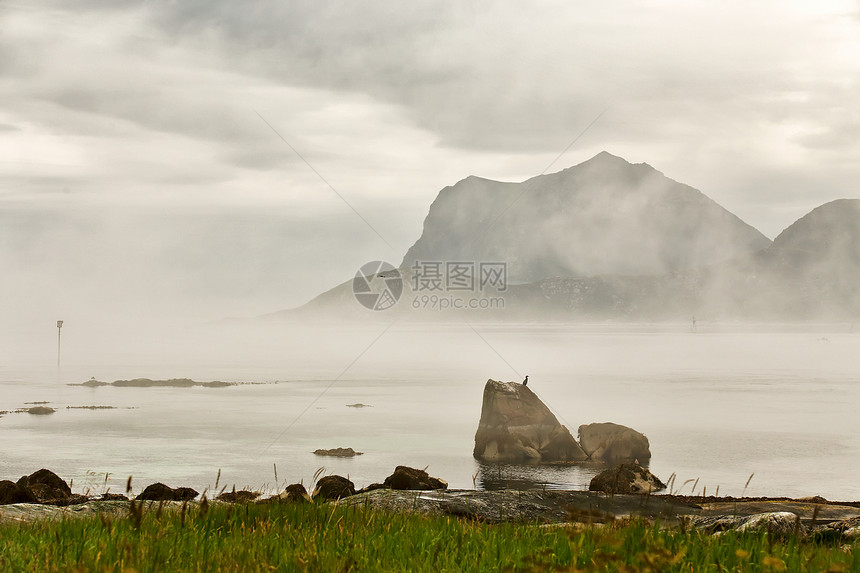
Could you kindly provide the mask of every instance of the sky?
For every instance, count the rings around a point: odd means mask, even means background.
[[[244,2],[208,0],[140,3],[123,0],[0,0],[0,251],[2,324],[19,326],[57,318],[216,320],[225,316],[253,316],[301,304],[350,277],[364,262],[381,259],[397,262],[420,235],[424,216],[439,190],[470,175],[515,182],[577,164],[604,150],[636,163],[645,161],[671,178],[697,188],[771,238],[814,207],[840,197],[860,198],[860,3],[853,1],[666,2],[532,2],[444,1]]]

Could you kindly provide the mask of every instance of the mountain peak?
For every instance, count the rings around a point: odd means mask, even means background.
[[[627,160],[619,156],[612,154],[607,151],[603,150],[584,163],[593,162],[622,162],[626,164],[630,164]]]

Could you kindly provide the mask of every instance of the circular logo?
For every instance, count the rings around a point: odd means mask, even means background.
[[[365,264],[358,270],[353,280],[353,292],[356,299],[365,308],[376,311],[389,309],[396,304],[403,292],[403,282],[400,272],[389,263],[382,261],[373,261]]]

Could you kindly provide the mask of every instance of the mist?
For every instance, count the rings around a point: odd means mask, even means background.
[[[16,479],[46,465],[81,484],[94,472],[110,474],[116,492],[132,474],[138,487],[156,481],[205,488],[222,468],[227,483],[277,490],[268,474],[277,463],[282,481],[309,483],[322,464],[314,449],[351,446],[365,454],[353,460],[325,460],[326,472],[351,476],[359,486],[381,481],[395,465],[428,466],[454,488],[479,488],[488,470],[471,456],[486,380],[524,381],[574,435],[581,424],[612,421],[648,435],[653,473],[695,480],[731,495],[820,495],[856,500],[860,427],[856,421],[860,260],[860,124],[855,101],[860,79],[857,3],[717,5],[541,2],[525,7],[427,0],[404,7],[394,2],[230,2],[136,3],[119,0],[0,3],[0,430],[7,449],[0,463],[0,479]],[[442,277],[437,290],[421,282],[421,264],[503,265],[504,282],[456,290]],[[586,489],[597,468],[579,466],[504,468],[536,488]],[[226,382],[225,386],[113,386],[110,382],[141,378]],[[381,260],[395,267],[363,276],[362,266]],[[32,415],[28,407],[43,401],[53,413]]]

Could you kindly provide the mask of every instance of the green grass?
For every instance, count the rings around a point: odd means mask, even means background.
[[[715,537],[673,529],[661,529],[642,522],[622,522],[604,527],[554,528],[510,524],[490,525],[449,518],[427,518],[414,515],[384,513],[367,509],[318,505],[255,504],[244,506],[212,505],[205,509],[189,504],[187,512],[147,510],[141,515],[121,518],[96,517],[0,526],[0,571],[340,571],[607,571],[860,571],[860,545],[846,547],[837,542],[788,539],[784,541],[771,540],[767,534],[725,534]]]

